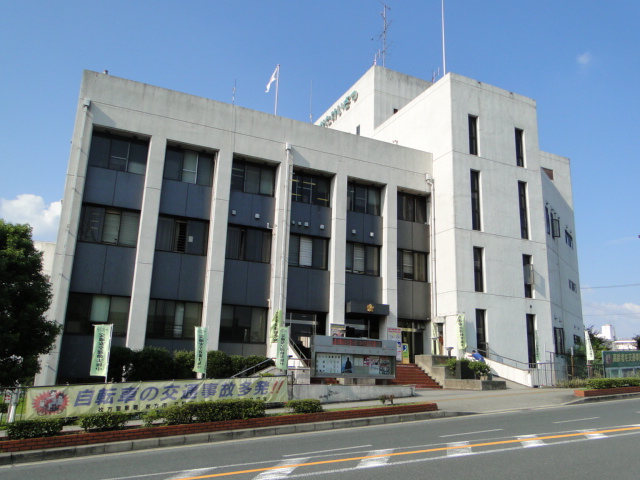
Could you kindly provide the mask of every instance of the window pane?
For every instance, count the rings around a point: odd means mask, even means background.
[[[360,244],[354,244],[353,247],[354,256],[353,263],[353,269],[354,273],[364,273],[365,269],[365,249],[364,245]]]
[[[92,302],[92,295],[75,293],[71,292],[69,296],[65,321],[65,332],[70,333],[89,333],[93,334],[93,331],[89,332],[89,324]]]
[[[126,171],[128,157],[129,155],[129,141],[122,140],[114,137],[111,141],[111,145],[109,161],[109,168],[115,170]]]
[[[184,302],[176,302],[174,318],[173,327],[173,338],[182,338],[182,331],[184,320],[184,313],[185,307]]]
[[[118,244],[118,235],[120,224],[120,212],[117,210],[107,209],[105,215],[103,233],[102,242],[109,244]]]
[[[132,141],[130,147],[127,171],[131,173],[141,174],[145,174],[146,170],[146,166],[148,150],[147,143]]]
[[[233,334],[234,312],[234,307],[229,305],[222,305],[221,313],[220,330],[220,342],[233,342]]]
[[[94,295],[93,298],[90,317],[90,322],[105,323],[109,320],[109,311],[110,297],[103,295]]]
[[[379,276],[379,247],[375,246],[366,246],[366,274],[375,276]]]
[[[97,132],[93,134],[90,149],[89,157],[88,161],[89,165],[98,167],[107,168],[109,155],[110,145],[111,142],[109,138]]]
[[[174,229],[173,246],[172,251],[181,253],[185,253],[186,249],[187,237],[187,226],[186,222],[182,221],[175,221]]]
[[[182,162],[183,154],[182,150],[175,148],[168,147],[166,151],[165,157],[164,174],[164,178],[174,180],[180,180],[181,178]]]
[[[366,213],[366,204],[367,190],[364,186],[355,185],[355,199],[354,212]]]
[[[212,186],[213,169],[213,165],[214,159],[212,155],[203,154],[201,153],[198,158],[197,179],[197,184],[205,186]]]
[[[190,220],[187,225],[187,240],[186,253],[197,255],[205,255],[206,253],[208,232],[208,223],[202,221]]]
[[[403,255],[402,259],[403,263],[403,278],[410,280],[414,279],[413,256],[413,252],[403,251]]]
[[[126,335],[127,331],[130,298],[126,297],[119,297],[115,296],[111,298],[109,316],[109,323],[113,323],[113,335]]]
[[[244,192],[256,194],[260,193],[260,168],[256,166],[252,165],[245,165],[245,177]]]
[[[329,195],[330,183],[329,179],[321,177],[316,177],[316,184],[313,197],[313,204],[324,206],[329,206]]]
[[[159,217],[158,221],[157,232],[156,249],[164,251],[172,251],[173,226],[173,219],[165,217]]]
[[[309,204],[313,202],[311,202],[312,196],[312,191],[315,186],[315,182],[313,177],[308,175],[303,176],[302,189],[302,202]]]
[[[355,211],[355,184],[351,183],[348,183],[347,197],[348,205],[347,207],[348,211]]]
[[[200,326],[201,324],[201,318],[202,304],[193,302],[185,302],[183,329],[182,334],[182,338],[190,339],[195,338],[195,327]]]
[[[292,176],[291,188],[292,194],[292,201],[298,201],[298,202],[302,201],[301,196],[302,185],[303,177],[301,174],[294,172]]]
[[[262,245],[262,254],[261,261],[265,263],[270,263],[271,247],[271,242],[272,234],[269,232],[263,232]]]
[[[130,246],[136,246],[138,233],[139,221],[139,214],[134,212],[122,212],[119,239],[119,245]]]
[[[367,208],[366,213],[373,215],[380,215],[380,190],[375,187],[368,187],[367,204]]]
[[[354,243],[347,243],[346,248],[345,257],[345,261],[346,271],[352,272],[353,270]]]
[[[235,342],[242,343],[248,343],[250,337],[252,308],[250,307],[236,306],[234,312],[234,327],[233,338]]]
[[[249,339],[250,343],[264,343],[266,339],[266,310],[259,308],[252,308],[251,326],[250,335]]]
[[[313,268],[320,269],[327,269],[327,251],[328,243],[326,239],[314,238],[313,241]]]
[[[300,266],[307,267],[312,267],[312,247],[313,243],[311,237],[302,236],[304,237],[300,237]]]
[[[80,241],[84,241],[97,243],[101,242],[102,236],[102,231],[105,209],[101,207],[87,206],[83,206],[81,223],[80,227],[79,238]]]
[[[182,181],[188,183],[196,184],[196,175],[198,159],[198,155],[195,151],[186,150],[184,154],[182,172]]]
[[[416,252],[414,256],[414,278],[416,281],[420,281],[424,282],[428,281],[427,276],[427,255],[424,253],[420,253]]]
[[[242,232],[240,228],[234,227],[229,227],[227,230],[226,258],[235,259],[242,259],[241,251],[241,246],[242,242],[241,240]]]
[[[244,191],[244,187],[245,167],[243,163],[234,162],[232,168],[231,186],[231,190]]]
[[[299,262],[300,242],[300,237],[296,235],[291,235],[289,241],[289,253],[288,264],[294,266],[298,266]]]
[[[415,197],[415,222],[425,224],[427,223],[427,203],[425,197]]]
[[[274,192],[274,171],[270,168],[263,167],[261,170],[260,189],[259,194],[273,196]]]

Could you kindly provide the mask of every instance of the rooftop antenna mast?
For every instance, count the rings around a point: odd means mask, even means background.
[[[383,20],[383,30],[382,34],[378,36],[378,40],[382,39],[382,50],[377,53],[374,57],[374,65],[377,64],[377,58],[381,58],[383,68],[387,67],[386,66],[386,62],[387,40],[387,32],[392,22],[387,22],[387,10],[391,10],[390,7],[383,3],[382,2],[383,10],[380,14]]]
[[[444,0],[441,0],[441,9],[442,33],[442,37],[443,71],[443,76],[446,75],[446,58],[445,37],[445,30],[444,9]]]

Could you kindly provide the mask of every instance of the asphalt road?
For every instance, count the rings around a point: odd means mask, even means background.
[[[391,478],[442,479],[479,478],[502,479],[634,479],[638,477],[640,442],[640,398],[614,401],[414,422],[243,440],[221,443],[179,447],[0,467],[0,478],[4,480],[45,478],[49,480],[76,478],[84,480],[124,480],[135,479],[164,480],[221,478],[266,480],[311,477],[326,479],[386,479]]]

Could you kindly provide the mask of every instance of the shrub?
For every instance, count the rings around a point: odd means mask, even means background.
[[[128,378],[132,367],[132,363],[134,355],[134,351],[127,347],[119,346],[112,346],[110,352],[108,374],[108,378],[116,382],[126,381]]]
[[[608,378],[590,379],[587,383],[587,388],[592,389],[605,389],[622,387],[629,386],[640,386],[640,378],[634,377],[628,378]]]
[[[228,378],[233,374],[232,370],[231,359],[225,352],[219,351],[209,351],[207,355],[207,367],[206,372],[207,378]]]
[[[80,416],[77,423],[87,432],[91,430],[96,431],[101,431],[118,430],[123,429],[128,421],[132,418],[132,414],[123,412],[103,412],[101,413],[87,414]]]
[[[301,400],[293,400],[289,401],[286,405],[288,409],[297,414],[310,413],[318,413],[324,411],[322,406],[320,400],[314,399],[305,399]]]
[[[155,409],[142,412],[139,416],[143,423],[143,427],[151,427],[160,425],[165,423],[165,414],[164,409]]]
[[[15,422],[7,426],[7,436],[11,439],[23,439],[54,436],[60,434],[65,423],[63,419],[54,418],[50,419],[24,420]]]
[[[193,403],[187,403],[183,405],[176,405],[168,407],[163,410],[163,418],[165,419],[165,423],[172,425],[181,424],[190,424],[196,422],[195,407],[195,402]]]
[[[202,422],[211,422],[264,417],[266,409],[264,402],[260,400],[244,399],[230,399],[205,402],[191,402],[180,405],[171,406],[165,409],[156,411],[158,413],[145,412],[143,419],[145,426],[149,426],[161,419],[164,419],[164,423],[175,425],[176,424],[186,424]]]
[[[232,355],[229,357],[230,361],[231,372],[230,375],[234,375],[239,373],[243,371],[248,367],[247,362],[245,357],[240,355]]]
[[[9,404],[5,403],[0,403],[0,413],[7,413],[8,411]]]
[[[165,380],[174,378],[175,368],[175,364],[174,357],[166,349],[152,346],[147,346],[141,350],[133,352],[132,365],[130,372],[127,378],[128,381]]]
[[[393,405],[393,403],[395,396],[393,395],[380,395],[378,398],[379,400],[384,406],[387,401],[388,401],[390,405]]]
[[[446,365],[451,374],[455,375],[456,371],[456,365],[460,363],[461,379],[475,379],[475,373],[471,370],[469,366],[470,362],[468,359],[463,359],[451,358],[447,360]]]
[[[195,363],[195,352],[183,350],[183,351],[174,351],[175,371],[175,378],[182,379],[191,379],[195,378],[196,373],[192,371]]]
[[[473,372],[476,377],[482,376],[489,375],[491,371],[489,366],[485,362],[477,361],[468,361],[468,368]]]

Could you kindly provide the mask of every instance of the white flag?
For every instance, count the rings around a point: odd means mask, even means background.
[[[277,65],[266,87],[266,89],[265,93],[268,93],[270,89],[271,84],[277,79],[279,71],[279,65]]]

